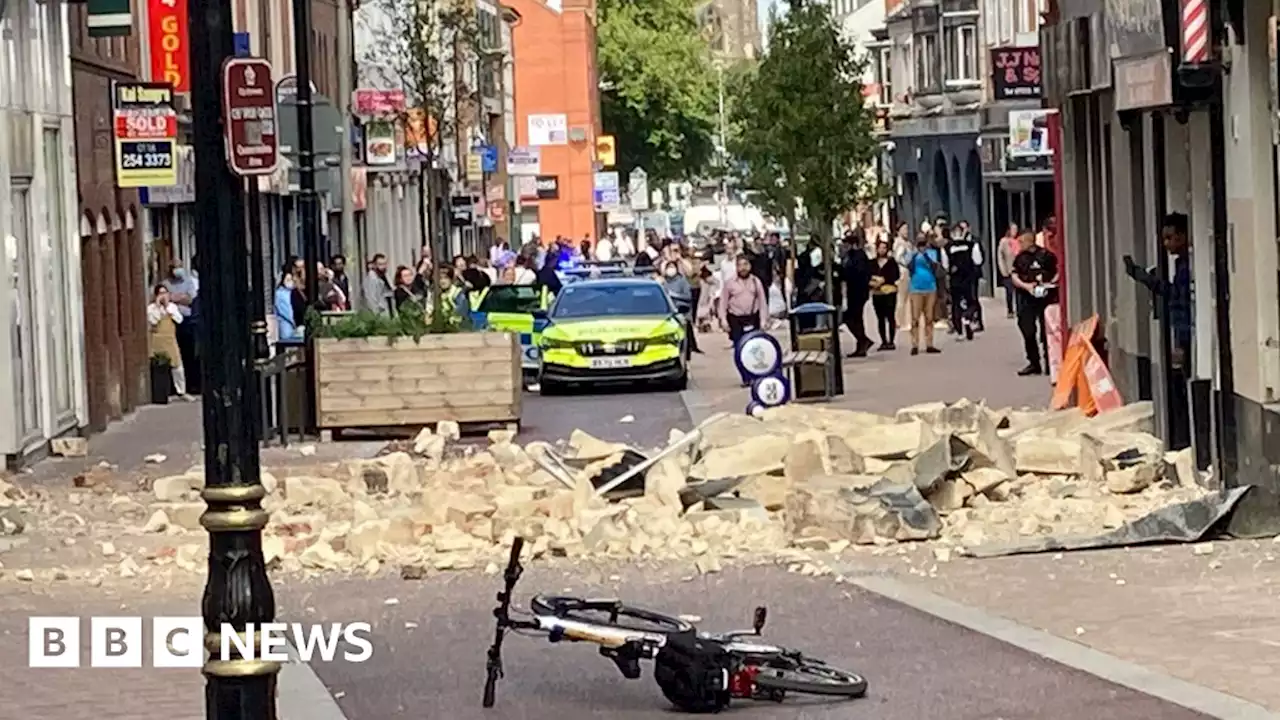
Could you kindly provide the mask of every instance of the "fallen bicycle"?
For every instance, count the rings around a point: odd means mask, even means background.
[[[641,660],[655,661],[654,676],[665,697],[680,710],[695,713],[720,712],[734,699],[781,702],[788,693],[856,698],[866,694],[867,681],[859,674],[841,670],[792,650],[751,640],[760,637],[768,614],[765,607],[756,608],[753,629],[716,634],[702,633],[683,619],[626,605],[616,600],[593,600],[571,597],[538,595],[532,598],[528,620],[512,619],[512,593],[524,569],[520,561],[524,538],[515,538],[504,577],[504,589],[497,594],[495,642],[489,649],[483,707],[492,708],[496,701],[496,682],[503,675],[502,644],[508,631],[546,635],[550,641],[590,642],[600,645],[600,654],[611,659],[628,680],[641,677]]]

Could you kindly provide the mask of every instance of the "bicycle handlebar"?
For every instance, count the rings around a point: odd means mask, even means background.
[[[524,542],[523,537],[516,537],[513,542],[508,564],[504,574],[504,589],[497,594],[498,606],[492,611],[496,621],[494,641],[487,653],[486,680],[483,697],[483,708],[492,708],[496,701],[496,682],[503,674],[501,650],[506,630],[513,625],[510,616],[510,604],[514,589],[523,571],[520,558]]]

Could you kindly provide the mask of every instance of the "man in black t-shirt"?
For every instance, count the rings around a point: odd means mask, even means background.
[[[1057,302],[1057,288],[1051,284],[1056,283],[1058,271],[1057,258],[1052,252],[1036,244],[1034,236],[1029,233],[1025,233],[1019,237],[1020,251],[1013,260],[1011,277],[1017,300],[1017,323],[1023,338],[1025,351],[1028,364],[1017,374],[1024,376],[1043,374],[1047,367],[1048,355],[1044,312],[1047,307]]]

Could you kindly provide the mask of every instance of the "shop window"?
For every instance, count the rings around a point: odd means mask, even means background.
[[[946,33],[948,43],[947,62],[947,82],[965,84],[978,82],[978,66],[977,25],[959,25],[947,28]]]

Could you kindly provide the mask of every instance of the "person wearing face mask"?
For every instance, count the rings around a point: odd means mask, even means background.
[[[176,327],[176,336],[182,364],[189,374],[188,388],[191,393],[200,393],[198,357],[198,319],[193,317],[193,309],[199,290],[199,282],[193,271],[189,271],[180,264],[175,264],[170,271],[170,276],[163,283],[169,293],[170,302],[176,306],[184,321]]]
[[[184,321],[176,303],[171,302],[169,292],[165,285],[159,284],[153,290],[154,300],[147,308],[147,314],[150,331],[149,335],[151,355],[162,354],[170,358],[170,369],[174,391],[184,400],[192,400],[188,392],[181,356],[177,341],[177,329]]]
[[[759,279],[751,273],[750,260],[744,255],[739,255],[736,259],[736,271],[733,277],[729,278],[722,289],[718,311],[721,329],[727,332],[735,348],[740,340],[749,332],[767,327],[768,319],[768,297],[765,289]],[[744,373],[740,373],[742,386],[746,387],[750,382],[750,377]]]
[[[274,312],[276,320],[278,340],[285,343],[300,342],[303,338],[303,329],[299,324],[295,316],[293,298],[296,282],[291,266],[283,270],[274,293]]]

